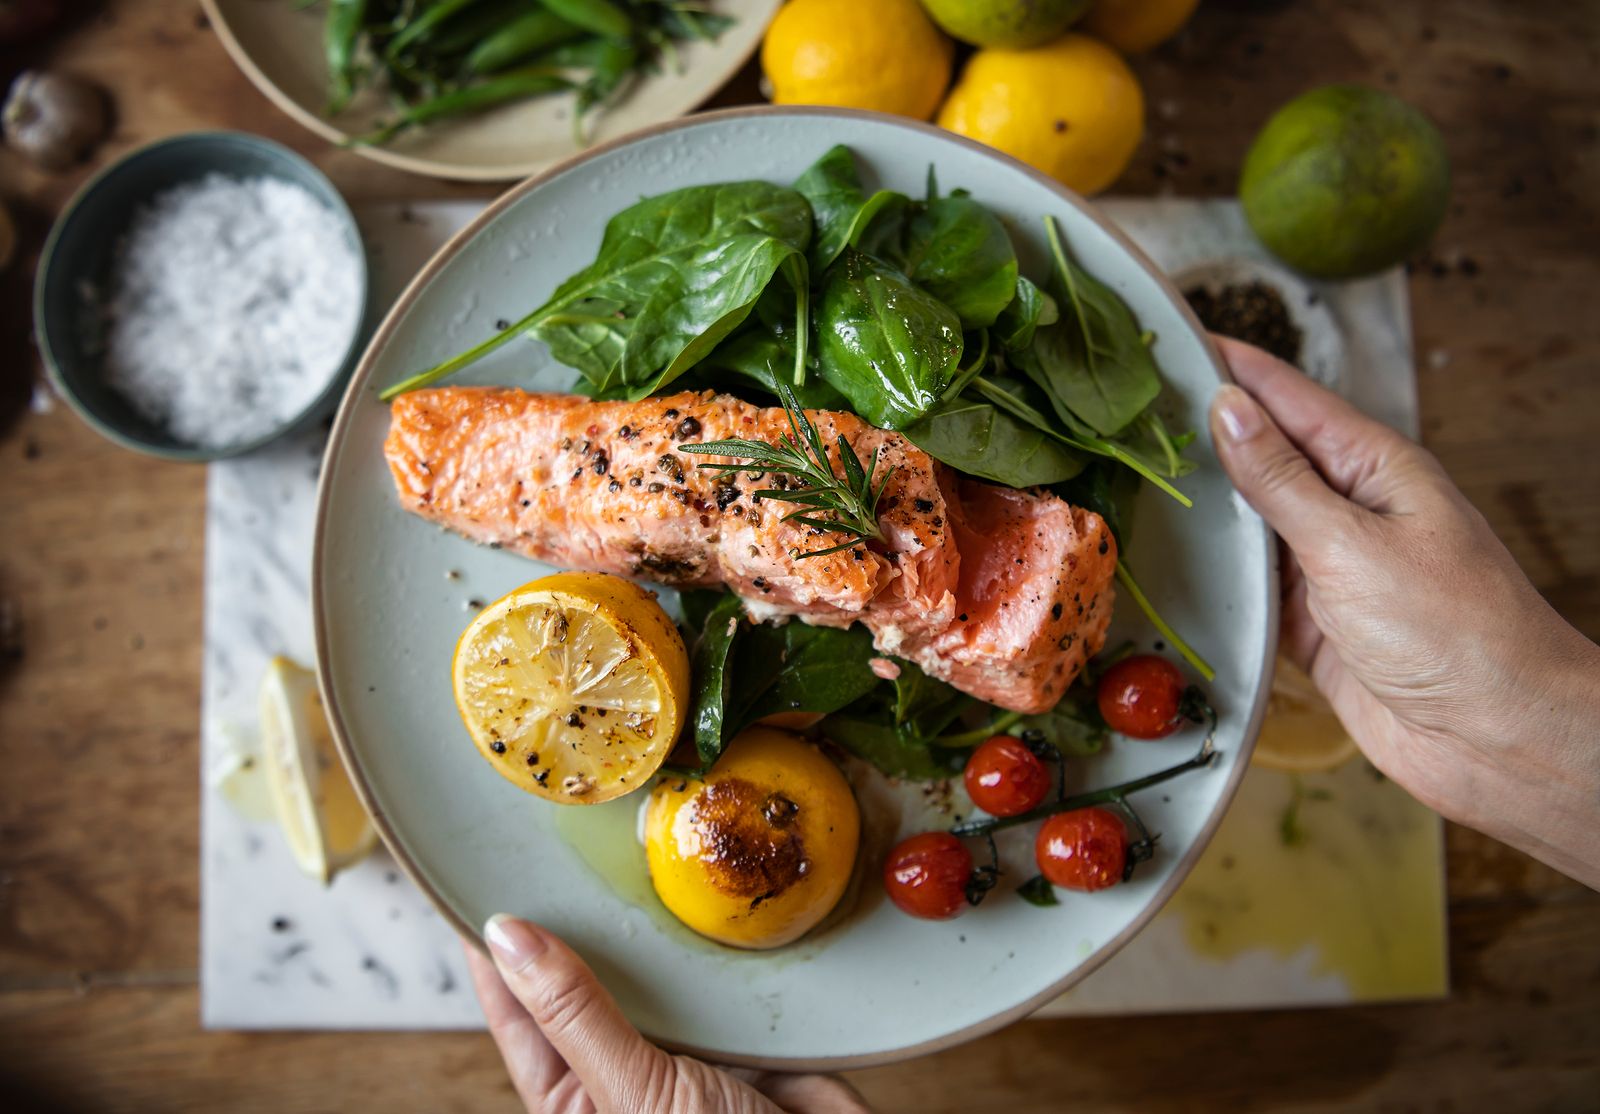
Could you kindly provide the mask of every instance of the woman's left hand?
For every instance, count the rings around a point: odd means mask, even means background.
[[[718,1069],[688,1057],[671,1055],[642,1038],[580,958],[560,940],[537,925],[501,914],[490,919],[484,933],[493,962],[470,944],[466,948],[467,962],[490,1029],[526,1109],[535,1114],[744,1114],[871,1114],[854,1089],[834,1077]]]

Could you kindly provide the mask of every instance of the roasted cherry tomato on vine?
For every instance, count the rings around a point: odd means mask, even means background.
[[[1082,891],[1097,891],[1123,881],[1127,859],[1127,832],[1123,822],[1116,814],[1104,808],[1091,807],[1053,815],[1045,820],[1038,833],[1035,846],[1036,861],[1042,875],[1055,886]]]
[[[1169,735],[1182,723],[1186,683],[1178,668],[1165,659],[1154,655],[1136,655],[1118,662],[1109,668],[1101,678],[1097,688],[1097,704],[1102,717],[1113,730],[1134,738],[1155,739]]]
[[[968,906],[967,888],[975,870],[972,855],[959,839],[947,832],[927,832],[906,839],[891,850],[884,867],[884,886],[891,900],[905,913],[922,919],[940,920],[951,919]]]
[[[1046,764],[1020,740],[1012,736],[1003,734],[990,737],[973,752],[964,769],[965,787],[974,804],[992,816],[1009,817],[1029,811],[1043,802],[1050,790],[1051,776]]]

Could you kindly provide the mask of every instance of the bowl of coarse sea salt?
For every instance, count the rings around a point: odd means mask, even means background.
[[[212,132],[179,136],[138,149],[93,179],[71,202],[46,241],[35,284],[35,329],[51,381],[79,414],[97,430],[126,447],[173,459],[203,461],[245,453],[314,422],[331,410],[359,356],[368,314],[368,273],[359,230],[342,198],[327,179],[304,159],[278,144],[240,133]]]

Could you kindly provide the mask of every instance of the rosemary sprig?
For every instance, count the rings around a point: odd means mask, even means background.
[[[757,471],[792,477],[799,487],[762,489],[753,495],[795,504],[800,508],[783,516],[783,520],[825,531],[849,535],[847,540],[831,547],[795,554],[798,559],[817,557],[849,549],[866,540],[884,540],[877,522],[877,504],[894,470],[892,466],[877,478],[878,453],[865,467],[843,434],[836,441],[843,476],[836,474],[821,436],[788,387],[780,383],[777,388],[792,431],[775,445],[764,441],[741,439],[679,444],[679,450],[690,453],[731,457],[744,463],[701,463],[697,467],[727,472]]]

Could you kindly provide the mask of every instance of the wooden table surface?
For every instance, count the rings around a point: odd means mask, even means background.
[[[27,406],[38,361],[25,336],[31,261],[49,219],[93,167],[47,178],[0,154],[0,193],[24,222],[23,256],[0,284],[0,463],[14,488],[0,503],[0,598],[12,617],[0,677],[0,1107],[10,1110],[513,1110],[516,1104],[488,1037],[478,1034],[203,1033],[198,1026],[198,755],[203,469],[129,455],[100,440],[60,404]],[[1556,607],[1592,638],[1600,629],[1600,180],[1600,4],[1475,0],[1249,3],[1209,0],[1180,39],[1138,63],[1150,104],[1149,135],[1121,192],[1227,195],[1249,138],[1275,105],[1315,83],[1354,79],[1399,92],[1442,126],[1457,173],[1450,216],[1411,280],[1424,437]],[[1600,896],[1475,833],[1452,827],[1448,839],[1452,998],[1442,1003],[1328,1010],[1030,1022],[928,1060],[861,1072],[853,1079],[882,1111],[1203,1110],[1594,1110],[1600,1101]],[[162,134],[223,126],[266,134],[310,155],[351,198],[491,197],[493,190],[408,177],[324,145],[282,116],[235,71],[192,0],[109,0],[34,58],[97,79],[115,96],[117,126],[94,166]],[[716,103],[756,100],[756,72],[746,70]],[[0,59],[5,79],[23,59]]]

